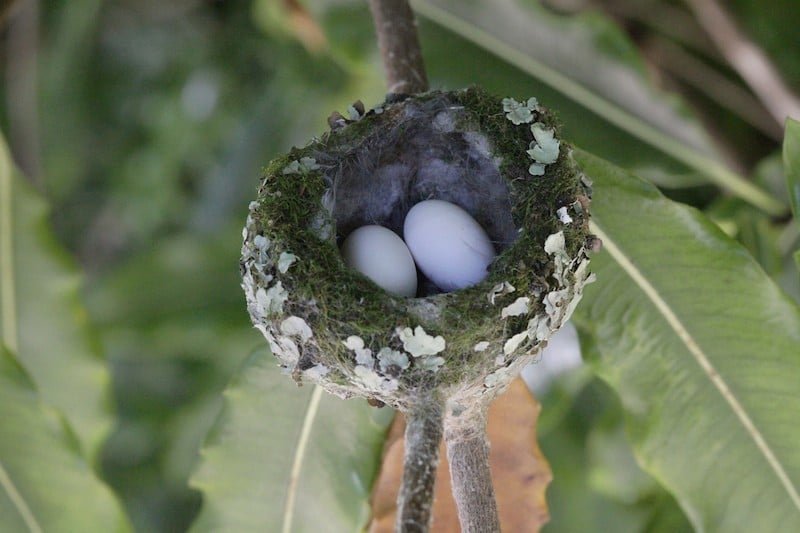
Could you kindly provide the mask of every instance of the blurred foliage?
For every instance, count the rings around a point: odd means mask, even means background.
[[[368,106],[382,99],[384,89],[369,15],[364,2],[356,0],[307,0],[305,16],[277,0],[111,0],[39,1],[39,40],[35,44],[4,33],[3,68],[10,69],[14,58],[29,57],[36,68],[14,72],[34,82],[39,113],[14,119],[22,98],[12,82],[2,86],[2,126],[19,161],[39,141],[43,192],[50,204],[52,229],[86,272],[85,299],[113,375],[116,424],[103,451],[102,474],[122,500],[138,532],[185,531],[200,509],[202,497],[186,485],[199,449],[221,406],[221,391],[247,355],[264,341],[249,325],[238,284],[239,232],[261,168],[275,155],[324,131],[329,113],[361,98]],[[641,83],[659,87],[690,122],[698,124],[714,142],[714,155],[779,198],[787,198],[777,138],[747,118],[764,110],[752,96],[746,112],[726,104],[710,73],[716,73],[746,94],[747,88],[713,49],[682,4],[663,0],[543,1],[554,17],[579,16],[598,56],[614,58],[635,71]],[[771,217],[708,184],[684,165],[605,121],[602,117],[459,35],[423,19],[419,29],[433,87],[451,88],[478,83],[501,95],[537,95],[541,103],[558,109],[566,138],[626,168],[636,168],[659,183],[671,185],[668,196],[702,209],[729,234],[737,238],[787,293],[800,302],[800,286],[793,258],[800,236],[789,217]],[[544,531],[589,531],[601,524],[609,531],[685,531],[689,526],[673,499],[637,468],[622,432],[622,410],[607,387],[580,370],[557,381],[544,396],[540,435],[555,476],[549,492],[552,520]],[[765,3],[737,0],[728,4],[743,30],[764,48],[795,92],[800,90],[800,66],[794,54],[800,8],[794,0]],[[698,58],[709,76],[690,82],[683,61],[668,61],[663,53],[665,41]]]
[[[88,323],[85,309],[80,301],[79,287],[80,277],[74,264],[55,241],[47,221],[47,203],[12,166],[4,141],[0,136],[0,252],[0,289],[2,305],[0,309],[0,343],[14,352],[45,402],[60,411],[77,435],[80,447],[87,458],[96,459],[111,422],[107,398],[109,373]]]
[[[94,476],[69,425],[40,398],[33,382],[14,355],[0,345],[0,414],[4,423],[0,427],[0,474],[2,478],[0,494],[0,514],[4,531],[41,531],[50,530],[73,531],[97,530],[125,533],[131,528],[121,506],[107,486]]]

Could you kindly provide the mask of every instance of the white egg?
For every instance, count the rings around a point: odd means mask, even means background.
[[[417,288],[417,274],[413,258],[406,245],[400,237],[392,231],[384,227],[376,225],[367,225],[359,228],[350,233],[342,245],[341,252],[346,263],[352,268],[365,275],[382,288],[391,293],[401,296],[411,297],[415,296]]]
[[[426,200],[413,206],[407,215],[404,224],[404,239],[419,269],[435,284],[444,291],[451,291],[471,286],[480,282],[486,277],[488,265],[492,262],[496,254],[490,239],[482,227],[471,217],[469,213],[457,205],[442,200]]]

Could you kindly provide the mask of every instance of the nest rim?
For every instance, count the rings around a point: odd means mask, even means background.
[[[464,382],[479,382],[492,389],[485,376],[518,367],[520,358],[531,359],[546,343],[546,339],[534,339],[521,354],[505,354],[503,348],[509,340],[529,330],[532,320],[547,315],[546,294],[557,284],[552,278],[558,267],[555,256],[544,250],[547,239],[559,233],[563,236],[565,254],[574,264],[571,271],[576,285],[586,281],[587,273],[579,280],[573,274],[586,259],[588,212],[577,200],[588,192],[581,173],[571,156],[571,148],[563,140],[558,158],[539,179],[529,174],[523,152],[534,139],[529,127],[511,123],[503,111],[501,100],[477,88],[448,92],[434,91],[398,101],[386,102],[307,145],[275,159],[266,169],[244,233],[246,247],[251,252],[255,236],[268,237],[272,281],[277,278],[288,295],[281,311],[268,318],[253,312],[251,302],[264,283],[249,286],[248,306],[255,325],[265,333],[275,353],[276,337],[287,317],[300,317],[312,330],[312,337],[305,340],[296,360],[280,362],[298,381],[304,376],[341,396],[359,395],[400,406],[402,394],[440,387],[462,387]],[[428,102],[438,100],[463,105],[475,130],[490,139],[492,156],[499,160],[498,170],[509,189],[513,222],[521,231],[516,240],[500,251],[483,281],[462,290],[413,298],[392,295],[348,267],[340,256],[337,244],[346,235],[337,235],[336,221],[319,206],[332,184],[323,167],[313,168],[322,150],[330,153],[349,145],[409,102]],[[353,385],[357,353],[345,345],[347,339],[357,336],[375,357],[381,348],[404,352],[407,347],[401,334],[407,327],[414,335],[420,327],[429,338],[445,337],[448,347],[429,356],[445,359],[433,371],[420,365],[404,369],[388,367],[380,373],[378,360],[373,363],[376,375],[395,383],[386,389],[369,390]],[[521,298],[529,298],[527,312],[500,318],[501,311]],[[535,118],[558,134],[558,125],[552,113],[542,108]],[[284,170],[295,162],[306,160],[308,168],[287,175]],[[569,208],[572,222],[566,224],[559,211]],[[280,260],[288,255],[294,258],[282,273]],[[253,271],[243,254],[242,273]],[[491,349],[476,350],[481,342],[490,342]],[[324,374],[314,371],[322,366],[330,370]],[[410,357],[412,364],[422,360]],[[331,233],[323,234],[327,224]]]

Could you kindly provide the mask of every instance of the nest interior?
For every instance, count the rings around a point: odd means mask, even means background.
[[[442,95],[422,101],[410,101],[400,108],[385,110],[386,115],[368,137],[353,145],[336,146],[331,152],[317,152],[317,160],[330,169],[325,173],[330,185],[325,198],[326,207],[334,217],[339,237],[345,236],[358,227],[368,224],[377,224],[389,228],[402,237],[403,222],[409,209],[418,202],[429,199],[445,200],[460,206],[472,215],[486,231],[499,253],[507,249],[518,235],[511,213],[511,199],[508,185],[499,172],[501,159],[492,155],[490,142],[470,117],[463,105],[452,102]]]

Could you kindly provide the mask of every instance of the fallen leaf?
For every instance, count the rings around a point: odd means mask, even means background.
[[[297,0],[284,0],[283,4],[288,16],[288,22],[289,28],[295,36],[309,52],[318,54],[324,51],[328,45],[327,38],[322,28],[319,24],[304,6]]]
[[[540,449],[536,437],[536,423],[541,407],[521,379],[517,378],[505,393],[496,399],[489,408],[487,430],[491,445],[490,461],[502,530],[508,531],[538,532],[549,518],[545,497],[545,490],[552,477],[549,466]],[[393,533],[396,511],[396,501],[402,476],[404,446],[403,435],[405,424],[403,416],[397,415],[385,441],[383,463],[372,493],[372,519],[368,529],[369,533]],[[446,453],[442,444],[435,488],[432,529],[438,533],[459,533],[460,528],[452,493]]]

